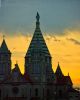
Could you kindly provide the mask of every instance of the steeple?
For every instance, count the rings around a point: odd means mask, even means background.
[[[3,35],[3,39],[0,49],[0,80],[3,80],[11,74],[11,53],[7,46],[7,45],[5,41],[4,37]]]
[[[58,65],[55,73],[57,76],[63,76],[63,74],[60,67],[59,63],[58,61]]]
[[[5,40],[3,36],[3,41],[0,48],[0,52],[3,53],[10,53],[10,51],[7,46]]]
[[[33,82],[34,80],[39,81],[47,81],[48,78],[48,76],[49,78],[52,73],[52,69],[51,56],[48,49],[43,36],[40,28],[40,23],[39,19],[40,21],[40,16],[38,12],[37,11],[36,20],[36,26],[32,39],[27,52],[25,58],[25,73],[29,73],[27,74],[32,78]]]
[[[40,21],[39,23],[40,16],[38,12],[37,11],[36,20],[36,26],[34,34],[29,47],[27,52],[26,55],[30,55],[33,51],[36,52],[42,52],[46,55],[51,56],[48,49],[44,39],[42,33],[40,29]]]

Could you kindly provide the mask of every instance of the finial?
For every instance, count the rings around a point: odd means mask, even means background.
[[[39,29],[40,27],[40,22],[39,21],[40,17],[38,12],[37,11],[36,20],[36,29]]]
[[[16,62],[15,67],[19,66],[18,65],[18,61],[16,59]]]
[[[5,39],[5,35],[3,35],[3,41]]]
[[[58,65],[59,67],[59,63],[58,61]]]
[[[68,75],[69,77],[69,72]]]
[[[39,21],[40,17],[38,11],[36,17],[36,18],[39,23]]]

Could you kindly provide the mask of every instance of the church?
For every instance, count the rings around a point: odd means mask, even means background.
[[[55,73],[53,70],[52,67],[52,58],[50,53],[48,49],[45,41],[40,28],[40,16],[38,12],[37,11],[36,20],[36,27],[30,44],[28,50],[25,55],[24,60],[25,60],[24,67],[25,71],[24,74],[21,73],[19,67],[18,63],[16,61],[15,68],[13,69],[11,69],[11,63],[12,65],[11,56],[11,51],[9,50],[7,45],[5,39],[3,39],[0,49],[0,100],[80,100],[80,93],[76,90],[73,88],[73,84],[71,79],[68,73],[68,76],[64,76],[64,75],[60,67],[60,66],[59,62]]]

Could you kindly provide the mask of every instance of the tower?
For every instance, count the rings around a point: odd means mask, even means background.
[[[11,53],[6,44],[5,40],[4,38],[0,48],[0,80],[3,80],[10,75],[11,71]]]
[[[59,62],[58,63],[58,64],[55,74],[57,77],[62,78],[64,76],[60,67]]]
[[[36,20],[36,26],[35,31],[30,44],[27,52],[25,56],[25,73],[28,73],[29,75],[32,79],[33,80],[35,80],[41,82],[46,82],[48,79],[48,81],[51,80],[51,77],[53,73],[51,60],[51,56],[48,49],[44,39],[42,33],[40,29],[40,23],[39,21],[40,17],[38,12],[37,11]]]

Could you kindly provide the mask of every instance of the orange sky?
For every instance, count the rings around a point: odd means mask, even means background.
[[[44,34],[44,37],[50,52],[52,56],[52,63],[53,67],[52,65],[54,71],[55,71],[57,66],[58,62],[60,62],[60,65],[62,70],[65,76],[66,75],[68,74],[68,71],[73,81],[75,87],[76,86],[80,86],[80,31],[78,30],[65,30],[64,33],[66,34],[62,35],[56,35],[56,33],[54,33],[54,35],[49,34],[51,33]],[[28,35],[24,36],[22,33],[18,33],[18,35],[14,36],[7,36],[5,37],[8,47],[12,53],[12,68],[13,68],[15,63],[17,62],[15,61],[18,61],[22,74],[24,71],[24,57],[26,53],[32,37],[32,35]],[[0,45],[2,41],[2,35],[0,32]]]

